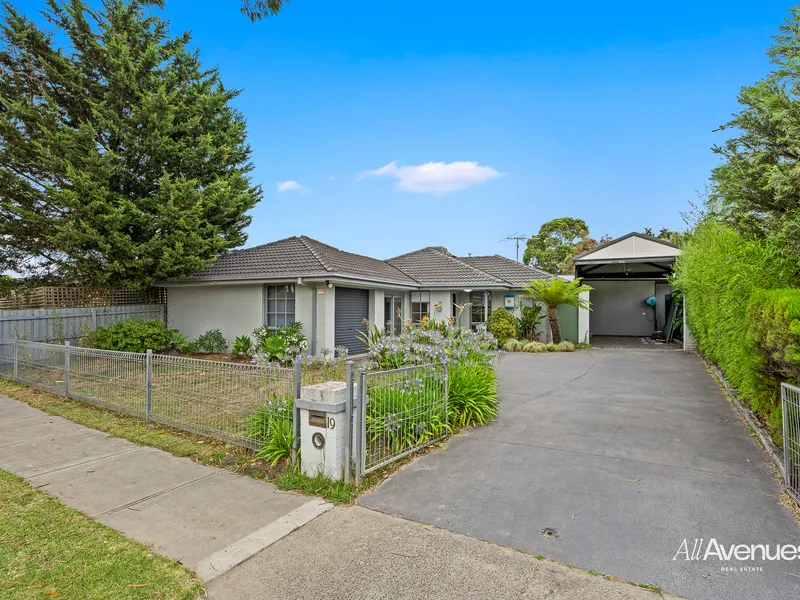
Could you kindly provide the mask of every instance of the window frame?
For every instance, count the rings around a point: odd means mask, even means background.
[[[423,318],[427,317],[429,321],[431,318],[431,291],[412,291],[410,297],[410,306],[411,324],[422,322]],[[419,310],[415,310],[415,304],[419,306]],[[415,294],[417,295],[415,299]]]
[[[296,288],[294,284],[266,284],[263,291],[264,297],[263,322],[267,329],[274,331],[281,327],[287,326],[296,321]],[[270,304],[270,300],[275,300],[275,309],[271,311]],[[274,325],[270,325],[270,316],[275,316]],[[278,324],[279,316],[283,317],[283,325]],[[283,301],[283,310],[277,310],[281,301]],[[288,311],[289,301],[292,303],[292,310]]]

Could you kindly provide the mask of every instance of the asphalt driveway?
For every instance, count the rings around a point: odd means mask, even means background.
[[[501,414],[496,422],[455,437],[444,449],[422,456],[359,501],[364,506],[573,565],[641,583],[658,585],[665,591],[696,599],[781,599],[800,596],[800,561],[721,561],[711,557],[705,561],[673,560],[686,538],[690,549],[696,538],[716,539],[719,544],[800,544],[800,531],[791,513],[778,504],[780,489],[767,458],[695,354],[666,350],[604,349],[566,354],[509,354],[500,367]]]

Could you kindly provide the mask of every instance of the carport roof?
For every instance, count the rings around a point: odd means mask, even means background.
[[[670,242],[635,232],[630,233],[597,246],[574,257],[573,261],[577,264],[586,263],[630,261],[628,262],[662,261],[673,262],[680,253],[679,246]]]
[[[237,250],[221,255],[212,266],[185,279],[163,281],[161,285],[192,283],[239,282],[316,277],[328,279],[339,277],[378,283],[394,284],[412,288],[455,287],[518,288],[532,279],[553,277],[548,273],[501,256],[456,257],[441,247],[428,247],[387,260],[381,260],[344,251],[305,236],[295,236],[251,248]]]

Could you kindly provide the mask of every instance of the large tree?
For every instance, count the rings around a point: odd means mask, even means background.
[[[713,171],[710,204],[741,231],[775,238],[788,251],[800,259],[800,7],[794,7],[767,53],[775,67],[769,75],[753,85],[742,88],[738,99],[743,108],[731,121],[720,128],[735,133],[728,141],[714,149],[725,161]]]
[[[523,258],[524,263],[535,266],[548,272],[555,273],[561,272],[561,268],[569,257],[573,256],[574,248],[581,240],[588,237],[589,233],[588,225],[581,219],[565,217],[552,220],[543,224],[538,233],[530,238],[527,242]]]
[[[251,222],[247,212],[261,199],[261,188],[250,183],[250,149],[246,142],[245,118],[230,105],[239,92],[225,88],[216,69],[203,69],[197,50],[189,50],[190,34],[170,36],[168,23],[151,12],[152,7],[164,8],[162,0],[105,0],[97,10],[80,0],[48,0],[43,13],[52,30],[46,32],[6,2],[0,26],[0,267],[31,276],[48,276],[105,286],[139,286],[160,279],[184,276],[210,265],[219,254],[246,242],[245,227]]]

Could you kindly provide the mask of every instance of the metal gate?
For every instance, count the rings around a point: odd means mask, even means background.
[[[448,418],[448,368],[442,363],[436,363],[375,372],[358,371],[352,390],[355,401],[352,410],[354,462],[357,483],[363,475],[389,464],[446,437],[450,430]]]
[[[368,290],[341,287],[337,287],[335,291],[334,328],[334,340],[335,346],[343,346],[347,348],[352,356],[366,352],[364,341],[358,336],[359,332],[366,333],[367,329],[365,322],[369,317],[369,294]]]
[[[788,491],[795,501],[800,505],[800,388],[783,382],[781,386],[783,426],[784,461],[785,472],[784,477],[786,486]]]

